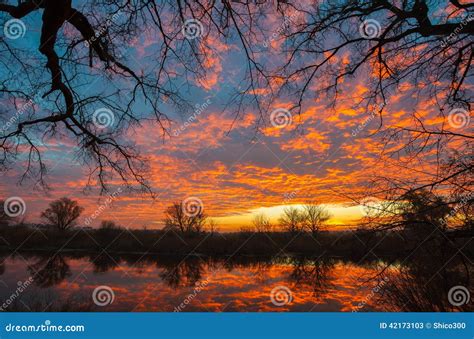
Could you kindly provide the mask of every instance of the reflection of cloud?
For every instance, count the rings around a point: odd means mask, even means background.
[[[193,260],[179,264],[181,260],[153,259],[142,258],[138,264],[132,258],[129,264],[122,261],[119,267],[104,271],[100,274],[94,274],[94,268],[83,259],[73,259],[67,258],[71,274],[64,280],[56,282],[52,287],[61,300],[69,300],[72,295],[77,305],[69,305],[70,309],[84,302],[80,296],[90,302],[91,293],[97,286],[106,285],[114,291],[115,299],[113,303],[104,307],[104,311],[171,311],[191,293],[198,282],[207,281],[206,285],[185,309],[186,312],[203,311],[350,311],[351,307],[366,296],[367,291],[357,283],[356,278],[375,274],[375,270],[354,265],[338,263],[328,266],[323,275],[305,274],[295,279],[295,270],[303,269],[306,273],[320,268],[321,262],[305,262],[304,266],[293,264],[277,264],[248,260],[241,262],[211,262]],[[278,307],[272,304],[269,295],[272,288],[281,285],[291,288],[293,300],[289,303]],[[15,267],[15,274],[21,275],[26,272],[28,266],[21,263]],[[315,294],[314,286],[319,281],[323,284]]]

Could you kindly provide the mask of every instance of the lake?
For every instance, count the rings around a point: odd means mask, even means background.
[[[418,286],[412,276],[405,277],[403,267],[395,265],[384,271],[387,262],[380,260],[360,262],[329,258],[323,260],[292,257],[283,257],[270,259],[254,258],[221,258],[215,259],[191,256],[185,258],[167,257],[149,257],[138,254],[131,256],[111,256],[105,253],[98,255],[57,254],[45,255],[17,253],[13,256],[4,256],[0,271],[1,300],[5,311],[125,311],[204,312],[269,311],[317,312],[338,311],[348,312],[363,311],[387,311],[410,310],[404,299],[404,287],[412,294],[416,292],[422,296],[425,290],[430,291],[430,287]],[[427,304],[420,304],[428,311],[448,306],[444,299],[431,295]]]

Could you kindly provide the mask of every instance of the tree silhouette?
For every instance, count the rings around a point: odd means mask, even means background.
[[[434,228],[438,228],[444,231],[447,227],[444,221],[451,211],[450,207],[446,205],[443,198],[427,191],[419,191],[417,192],[409,192],[404,196],[405,202],[401,204],[401,209],[400,213],[405,229],[421,229],[428,228],[428,231]]]
[[[176,288],[182,286],[194,286],[201,280],[203,272],[206,268],[206,262],[199,258],[190,258],[192,257],[177,261],[172,259],[170,260],[162,260],[156,265],[159,267],[164,267],[160,273],[160,277],[168,286]]]
[[[471,97],[468,90],[472,75],[474,20],[474,5],[453,0],[443,4],[421,0],[397,2],[385,1],[321,1],[298,2],[280,1],[263,3],[225,1],[150,1],[124,2],[118,0],[86,2],[75,7],[68,0],[25,0],[16,5],[1,3],[0,9],[7,17],[20,19],[42,10],[41,36],[39,46],[25,50],[4,39],[0,42],[5,52],[1,55],[1,63],[9,66],[8,72],[2,72],[2,92],[14,101],[17,109],[21,101],[42,100],[48,109],[40,112],[32,105],[33,112],[22,114],[12,130],[0,135],[0,164],[5,170],[18,153],[25,151],[28,156],[26,174],[34,174],[42,184],[46,169],[37,140],[50,136],[67,136],[73,139],[80,155],[90,167],[90,178],[96,175],[103,190],[107,189],[107,182],[114,174],[129,184],[131,179],[147,191],[149,186],[145,176],[146,164],[130,142],[124,141],[123,134],[148,116],[135,114],[134,105],[140,100],[148,105],[148,111],[166,136],[169,121],[160,104],[164,102],[176,105],[184,109],[190,107],[172,80],[177,78],[200,81],[206,75],[206,37],[212,37],[226,41],[231,35],[246,55],[246,75],[240,89],[232,99],[237,116],[251,104],[255,104],[263,122],[270,107],[280,94],[286,93],[296,98],[292,110],[300,110],[305,97],[326,93],[336,100],[345,81],[369,69],[368,90],[355,101],[380,115],[381,126],[387,97],[407,81],[411,81],[416,93],[413,98],[435,97],[445,113],[452,107],[470,108]],[[145,31],[151,32],[159,46],[153,53],[155,66],[139,71],[128,65],[120,49]],[[278,56],[284,58],[275,66],[262,62],[262,46],[271,47],[267,30],[258,23],[268,15],[274,15],[289,29],[278,30],[278,39],[285,40],[285,50]],[[419,119],[415,128],[400,128],[400,132],[408,133],[412,137],[406,143],[421,137],[446,139],[456,137],[472,141],[472,136],[447,130],[429,131]],[[92,114],[98,108],[113,111],[117,124],[112,131],[104,131],[94,126]],[[180,32],[188,19],[199,20],[204,38],[189,40]],[[82,91],[81,87],[92,82],[98,76],[105,75],[113,91]],[[267,96],[257,95],[260,88],[270,89]],[[31,56],[40,63],[29,62]],[[66,26],[73,28],[64,34]]]
[[[60,283],[72,274],[69,266],[66,259],[61,255],[56,253],[48,257],[43,257],[37,262],[33,264],[28,266],[28,270],[33,277],[34,281],[36,285],[44,288],[54,286]]]
[[[263,213],[257,213],[252,220],[252,224],[257,232],[269,232],[272,230],[272,226],[268,217]]]
[[[311,287],[314,293],[316,293],[320,295],[326,293],[329,288],[331,288],[331,274],[334,267],[334,262],[331,261],[324,258],[313,259],[301,258],[294,258],[292,261],[292,270],[290,276],[289,275],[290,280],[294,281],[295,285],[299,287],[306,285]]]
[[[93,265],[94,274],[95,273],[104,273],[117,267],[121,261],[121,259],[119,258],[113,258],[110,254],[103,252],[102,253],[98,255],[94,255],[90,257],[90,261]]]
[[[75,225],[75,222],[80,215],[84,209],[78,205],[78,202],[65,197],[57,200],[50,203],[49,207],[44,211],[42,212],[41,217],[45,219],[52,225],[56,227],[60,230],[65,230],[69,229]]]
[[[472,302],[467,302],[456,306],[451,303],[448,297],[450,288],[458,286],[472,287],[472,274],[470,270],[469,259],[459,252],[445,252],[443,246],[429,242],[424,242],[405,264],[395,269],[383,272],[389,283],[383,287],[383,292],[378,299],[378,303],[383,306],[385,310],[403,312],[426,312],[427,310],[437,312],[445,312],[460,311],[469,312],[473,310]],[[440,266],[440,262],[446,264]]]
[[[103,231],[112,230],[119,230],[122,228],[118,225],[117,225],[115,221],[107,220],[102,220],[100,226],[100,230],[105,230]]]
[[[294,207],[288,207],[284,209],[283,213],[279,219],[279,223],[281,228],[287,232],[296,233],[302,231],[304,226],[304,216],[300,210]]]
[[[165,226],[165,230],[173,230],[178,232],[191,234],[194,233],[199,233],[203,231],[207,221],[207,217],[201,209],[197,211],[191,213],[187,212],[185,206],[183,206],[183,202],[175,202],[165,210],[166,217],[164,221]]]
[[[308,231],[316,235],[326,221],[330,219],[331,215],[324,206],[319,205],[315,204],[308,204],[303,206],[303,210],[304,226]]]

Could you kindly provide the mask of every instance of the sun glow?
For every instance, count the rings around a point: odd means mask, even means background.
[[[252,219],[258,214],[263,213],[269,218],[272,225],[278,225],[278,221],[285,208],[293,207],[302,210],[304,205],[302,204],[287,204],[268,207],[261,207],[249,210],[248,212],[237,214],[232,214],[225,216],[211,218],[218,224],[221,231],[239,231],[241,227],[248,227],[252,225]],[[362,206],[358,205],[354,206],[350,206],[340,203],[342,204],[321,204],[331,213],[331,218],[326,223],[328,229],[338,229],[342,226],[348,226],[356,224],[364,215]]]

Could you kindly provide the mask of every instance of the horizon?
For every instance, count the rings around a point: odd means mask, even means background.
[[[304,204],[288,204],[269,207],[262,207],[235,215],[217,216],[207,215],[208,218],[216,223],[216,230],[219,232],[238,232],[244,227],[252,227],[252,221],[255,216],[263,213],[269,220],[273,228],[279,226],[279,219],[285,208],[289,208],[294,207],[301,211],[303,208]],[[323,230],[331,231],[340,230],[346,227],[348,230],[360,224],[366,214],[363,210],[368,207],[365,205],[345,206],[348,204],[341,204],[341,206],[320,204],[317,206],[322,206],[327,209],[331,216],[323,225]],[[97,214],[97,216],[82,214],[75,223],[76,227],[87,227],[98,228],[102,220],[108,220],[116,222],[119,226],[131,229],[137,229],[144,228],[155,230],[160,230],[164,228],[164,220],[158,220],[142,225],[131,225],[135,227],[126,227],[110,217],[110,213],[116,213],[117,206],[114,207],[109,205],[101,210],[100,203],[97,211],[102,210],[103,212]],[[30,224],[48,224],[45,220],[39,217],[31,220],[26,219],[21,219],[21,223]],[[109,210],[107,215],[106,210]]]

